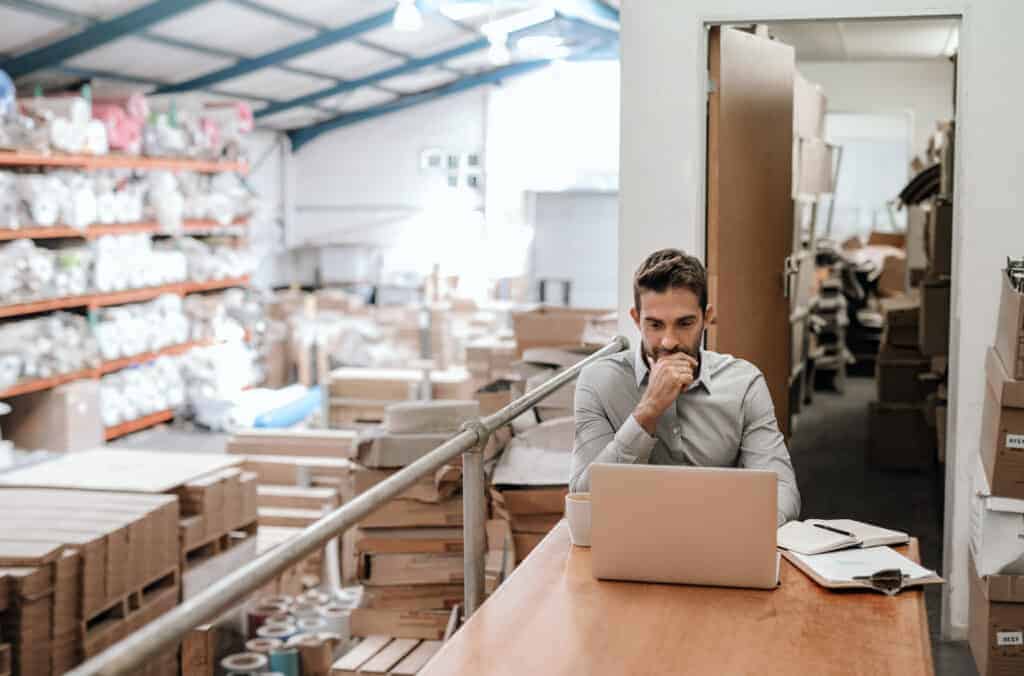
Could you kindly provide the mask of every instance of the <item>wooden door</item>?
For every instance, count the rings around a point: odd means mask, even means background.
[[[791,195],[793,130],[794,52],[792,47],[738,29],[713,27],[709,37],[709,71],[711,82],[708,111],[707,260],[710,301],[717,310],[718,321],[708,332],[708,348],[749,360],[764,372],[775,406],[776,416],[784,434],[789,437],[789,406],[788,383],[791,372],[789,305],[785,290],[785,258],[792,252],[793,204]]]

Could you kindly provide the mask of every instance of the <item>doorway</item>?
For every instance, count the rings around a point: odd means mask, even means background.
[[[708,348],[747,358],[761,368],[772,393],[780,426],[787,437],[803,499],[803,518],[850,518],[906,532],[919,539],[922,564],[942,574],[944,553],[945,445],[953,204],[952,166],[956,136],[955,107],[959,17],[921,19],[818,21],[709,26],[706,206],[706,252],[711,298],[722,320],[709,334]],[[965,644],[941,642],[943,589],[936,585],[925,592],[937,673],[973,673],[974,665]]]

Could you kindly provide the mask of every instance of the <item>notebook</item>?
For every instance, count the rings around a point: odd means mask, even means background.
[[[904,576],[899,588],[927,584],[942,583],[943,579],[938,576],[934,572],[923,567],[887,546],[881,546],[865,549],[852,549],[815,555],[805,555],[790,551],[784,552],[783,556],[819,584],[827,588],[876,588],[871,584],[870,577],[886,570],[898,570]]]
[[[795,521],[789,522],[780,527],[777,534],[777,543],[780,548],[806,555],[819,554],[854,547],[866,548],[887,545],[897,545],[909,543],[909,534],[880,527],[849,519],[824,520],[820,519],[809,519],[803,522]]]

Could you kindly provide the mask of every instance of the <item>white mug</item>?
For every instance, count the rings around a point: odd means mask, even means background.
[[[591,496],[589,492],[571,493],[566,496],[565,507],[565,512],[570,531],[570,538],[573,545],[584,547],[590,547],[591,537]]]

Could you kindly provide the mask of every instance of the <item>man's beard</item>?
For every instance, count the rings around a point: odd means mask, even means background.
[[[660,358],[672,355],[678,353],[684,353],[692,357],[698,361],[698,369],[700,360],[700,347],[703,335],[703,330],[698,335],[696,342],[691,346],[679,346],[670,350],[659,347],[651,348],[643,340],[643,356],[649,368],[654,363]]]

